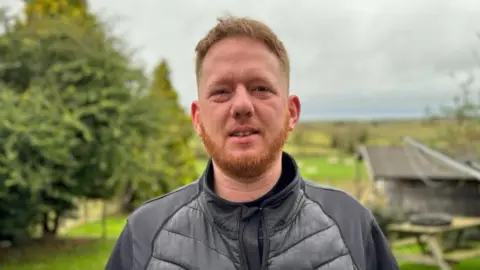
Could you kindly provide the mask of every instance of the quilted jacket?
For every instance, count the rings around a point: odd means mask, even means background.
[[[253,206],[246,204],[228,202],[215,195],[211,188],[213,164],[209,163],[203,175],[196,181],[175,191],[145,203],[131,214],[113,250],[105,269],[110,270],[140,270],[181,269],[220,270],[224,269],[261,270],[265,269],[272,270],[310,269],[325,270],[393,270],[399,269],[386,241],[371,212],[352,197],[342,191],[322,186],[302,178],[294,159],[284,152],[282,177],[286,178],[284,187],[263,199],[260,203]]]

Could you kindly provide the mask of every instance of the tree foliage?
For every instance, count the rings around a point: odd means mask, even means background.
[[[167,101],[171,107],[164,111],[157,111],[161,114],[166,113],[169,120],[164,122],[164,128],[172,135],[167,144],[165,149],[169,149],[168,154],[165,158],[170,162],[172,168],[185,168],[180,170],[176,169],[171,176],[182,184],[186,184],[192,181],[198,176],[195,167],[195,153],[191,146],[194,135],[190,118],[180,105],[178,98],[177,92],[174,88],[171,82],[170,69],[166,61],[163,59],[154,71],[152,84],[149,93],[153,96],[152,100],[158,100]]]
[[[444,150],[453,155],[467,156],[475,155],[477,156],[472,158],[479,158],[480,148],[480,91],[475,84],[476,80],[474,75],[470,74],[467,79],[459,84],[460,90],[458,94],[453,97],[453,101],[451,105],[447,105],[441,106],[437,112],[433,113],[435,118],[448,120],[448,124],[439,131],[439,138],[443,143]]]
[[[28,238],[40,224],[44,235],[55,235],[61,221],[75,210],[78,198],[110,199],[129,182],[140,195],[145,189],[148,196],[155,185],[164,185],[158,192],[165,192],[191,179],[193,159],[187,147],[191,132],[186,127],[186,115],[180,113],[175,94],[164,95],[152,94],[142,70],[133,66],[120,40],[107,32],[105,26],[87,12],[86,1],[32,0],[25,6],[26,20],[15,18],[15,24],[0,35],[0,238],[15,241],[23,237]],[[169,83],[165,91],[175,91]]]
[[[171,82],[170,73],[170,69],[166,61],[162,59],[153,72],[153,79],[148,92],[147,97],[152,100],[162,101],[162,104],[169,105],[156,112],[165,116],[166,118],[162,123],[165,134],[169,134],[168,137],[159,137],[153,138],[146,144],[154,151],[161,151],[156,153],[157,164],[164,163],[164,170],[159,174],[157,179],[151,179],[148,181],[134,181],[128,185],[126,191],[127,195],[126,200],[125,210],[130,211],[149,198],[155,197],[192,181],[198,177],[196,170],[194,149],[191,145],[193,138],[193,132],[190,119],[179,103],[177,94]]]
[[[350,127],[352,128],[347,128],[340,131],[335,132],[330,135],[331,139],[330,141],[330,145],[333,149],[337,149],[347,154],[351,155],[356,153],[358,146],[362,145],[367,143],[369,139],[369,134],[367,129],[355,127]]]
[[[30,0],[26,1],[23,1],[27,4],[24,7],[24,12],[26,16],[27,22],[32,23],[30,22],[41,20],[45,18],[48,18],[61,16],[70,20],[73,19],[91,17],[88,19],[92,19],[95,17],[88,13],[88,4],[86,0]]]

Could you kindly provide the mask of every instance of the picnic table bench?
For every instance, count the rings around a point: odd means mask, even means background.
[[[451,270],[453,265],[463,260],[473,258],[480,258],[480,247],[476,247],[470,246],[462,241],[462,237],[466,230],[476,228],[480,228],[480,218],[464,217],[458,216],[453,218],[450,225],[440,226],[431,226],[415,225],[407,222],[396,224],[392,224],[387,228],[390,233],[390,242],[392,246],[398,247],[404,244],[415,244],[421,249],[421,254],[409,254],[405,252],[395,251],[394,253],[397,260],[429,265],[437,266],[442,270]],[[449,246],[444,241],[446,235],[453,236],[453,240]],[[402,240],[398,240],[399,234],[408,237]]]

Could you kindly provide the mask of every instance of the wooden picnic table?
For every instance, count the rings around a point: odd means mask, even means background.
[[[437,266],[442,270],[451,270],[453,265],[465,259],[476,258],[480,258],[480,247],[476,248],[467,244],[462,242],[462,236],[467,229],[480,228],[480,218],[464,217],[458,216],[453,218],[452,223],[446,226],[428,226],[414,225],[408,222],[397,224],[391,224],[388,228],[390,235],[390,243],[394,246],[398,247],[404,244],[417,244],[420,248],[422,254],[410,254],[398,251],[394,254],[398,260],[429,265]],[[444,240],[446,235],[454,237],[452,245],[445,245]],[[400,234],[408,237],[402,240],[398,240]]]

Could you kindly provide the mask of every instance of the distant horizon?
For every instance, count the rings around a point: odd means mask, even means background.
[[[307,121],[305,122],[314,121],[356,121],[361,120],[363,121],[372,120],[417,120],[425,119],[428,117],[424,114],[384,114],[380,113],[376,114],[358,114],[354,115],[344,114],[320,114],[300,115],[300,121]]]
[[[418,112],[392,111],[377,111],[379,112],[371,111],[359,111],[355,112],[349,111],[324,111],[316,113],[311,110],[307,109],[306,112],[301,112],[299,120],[301,122],[305,122],[326,121],[330,122],[337,121],[397,121],[420,120],[425,120],[431,117],[424,112]],[[182,106],[187,114],[191,113],[190,112],[190,108],[186,106]],[[443,115],[439,115],[436,117],[447,118]]]
[[[327,122],[334,121],[394,121],[425,120],[429,118],[429,116],[422,114],[383,114],[379,113],[377,114],[367,114],[347,115],[335,114],[301,115],[299,121],[302,122],[329,121]]]

